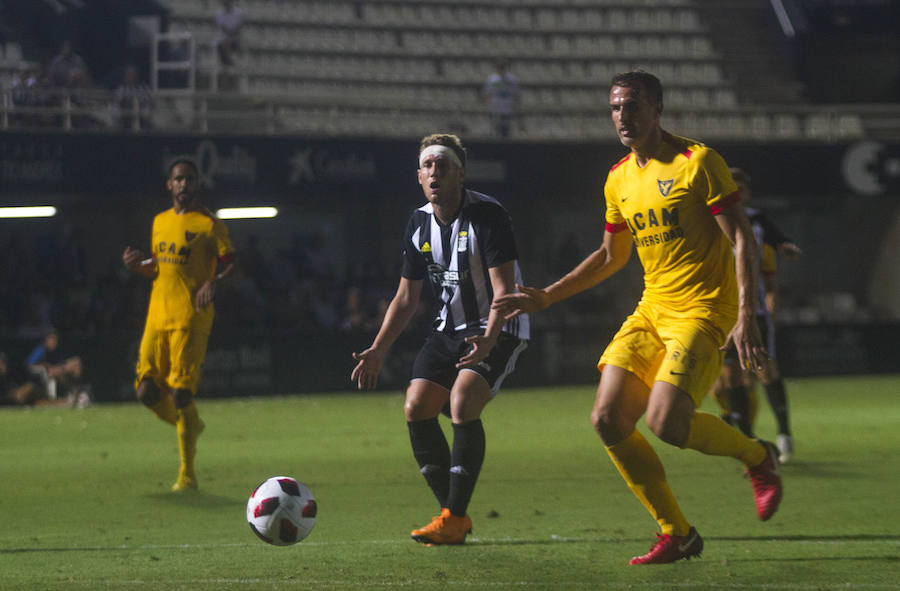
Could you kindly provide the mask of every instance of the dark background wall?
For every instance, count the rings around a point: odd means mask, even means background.
[[[235,246],[243,255],[254,240],[274,277],[247,296],[243,287],[220,300],[204,384],[205,396],[349,389],[350,353],[371,342],[373,326],[343,327],[344,299],[354,285],[387,300],[398,282],[399,241],[407,216],[423,200],[415,179],[416,142],[315,140],[292,138],[31,134],[0,134],[0,205],[56,205],[57,217],[22,221],[0,220],[3,247],[4,306],[0,313],[0,349],[22,356],[37,342],[32,309],[9,308],[16,295],[35,286],[17,284],[12,269],[26,259],[52,271],[51,281],[65,297],[89,288],[92,305],[116,308],[103,321],[72,322],[70,307],[51,312],[51,320],[63,329],[63,349],[83,356],[100,400],[130,398],[132,371],[150,285],[121,277],[121,252],[127,244],[147,249],[152,216],[171,205],[164,188],[165,163],[175,154],[192,154],[200,160],[207,201],[212,208],[237,205],[275,205],[281,213],[272,220],[235,220],[228,223]],[[870,286],[892,280],[878,263],[888,254],[900,185],[889,164],[900,156],[900,145],[767,145],[723,144],[714,146],[730,164],[741,166],[753,175],[754,198],[806,252],[800,261],[783,261],[780,272],[785,314],[779,350],[786,375],[900,371],[896,348],[889,345],[897,329],[896,298],[875,297]],[[621,146],[610,144],[522,144],[476,143],[469,146],[468,186],[496,196],[509,210],[515,222],[526,283],[542,284],[556,279],[600,243],[603,227],[602,187],[608,168],[624,154]],[[536,317],[535,339],[511,385],[594,382],[596,358],[641,293],[640,265],[635,261],[612,280]],[[410,358],[420,342],[427,317],[408,332],[395,349],[381,386],[399,388],[406,381]],[[280,316],[282,287],[279,277],[297,281],[314,311],[307,315]],[[329,277],[317,277],[317,268],[291,259],[320,255]],[[79,277],[70,277],[72,260],[79,266]],[[839,305],[847,296],[853,305],[848,309]],[[256,315],[249,313],[253,305],[264,306]]]

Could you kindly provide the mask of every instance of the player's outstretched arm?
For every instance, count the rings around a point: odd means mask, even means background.
[[[779,244],[777,248],[778,252],[782,255],[788,258],[794,258],[798,257],[802,255],[802,251],[800,247],[792,242],[788,241]]]
[[[757,220],[761,224],[763,231],[763,241],[775,248],[779,254],[788,258],[794,258],[799,256],[803,253],[799,246],[792,241],[769,217],[764,214],[757,214]]]
[[[591,288],[620,270],[630,258],[633,246],[631,234],[625,231],[613,232],[606,231],[600,248],[592,253],[561,279],[549,286],[542,288],[535,288],[517,285],[518,291],[495,298],[492,307],[498,310],[504,319],[508,320],[523,313],[532,313],[545,309],[551,305]]]
[[[129,246],[127,246],[122,256],[124,266],[128,269],[151,279],[155,277],[157,273],[157,267],[153,258],[148,258],[140,249],[133,249]]]
[[[492,312],[496,311],[504,320],[509,320],[523,313],[533,313],[549,307],[552,303],[546,291],[547,288],[536,288],[516,284],[516,291],[500,296],[495,297],[492,304]]]
[[[413,280],[405,278],[401,278],[397,291],[388,307],[378,333],[370,347],[361,352],[353,352],[351,357],[358,362],[351,373],[351,381],[356,383],[358,390],[370,390],[376,388],[379,373],[388,350],[406,327],[416,310],[418,306],[422,288],[422,280]]]

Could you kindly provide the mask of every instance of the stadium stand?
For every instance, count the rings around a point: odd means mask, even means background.
[[[687,133],[715,140],[741,136],[760,141],[810,140],[837,141],[863,137],[870,108],[859,110],[835,104],[809,105],[780,48],[773,44],[760,20],[775,20],[766,1],[736,0],[726,6],[706,0],[528,0],[521,1],[467,0],[453,3],[401,0],[244,0],[238,4],[244,16],[240,54],[235,65],[222,66],[215,51],[217,0],[163,0],[170,12],[167,27],[154,41],[149,78],[156,93],[170,98],[158,108],[177,111],[175,118],[162,113],[155,129],[165,129],[167,120],[193,121],[197,131],[214,131],[222,126],[247,132],[407,137],[418,134],[423,125],[466,133],[470,138],[491,137],[491,126],[480,91],[485,78],[501,60],[518,79],[521,95],[513,137],[528,140],[612,138],[612,128],[604,119],[608,79],[616,72],[639,67],[655,73],[667,84],[666,116]],[[879,121],[900,118],[887,106],[875,108]],[[175,86],[161,83],[174,72],[184,72]],[[185,39],[180,52],[164,51],[176,46],[172,37]],[[4,64],[3,79],[10,79],[12,67]],[[186,93],[197,100],[171,98]]]

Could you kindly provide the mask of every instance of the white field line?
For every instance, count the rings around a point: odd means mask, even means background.
[[[120,545],[98,546],[47,546],[0,548],[0,555],[5,554],[40,552],[117,551],[124,550],[199,549],[258,546],[262,543],[252,539],[247,542],[223,543]],[[553,535],[547,538],[488,538],[468,537],[466,545],[476,546],[489,545],[518,545],[560,543],[608,543],[639,542],[644,540],[591,537],[568,537]],[[895,538],[855,539],[838,538],[808,539],[774,538],[766,539],[748,539],[742,541],[757,544],[766,543],[839,546],[843,545],[874,544],[900,545],[900,536]],[[335,546],[396,545],[413,543],[408,539],[399,538],[386,540],[305,541],[297,545],[322,547]],[[718,542],[727,543],[738,541],[730,538],[721,538]],[[716,537],[705,538],[706,541],[717,541]]]
[[[240,586],[242,588],[251,588],[255,585],[260,585],[270,588],[276,581],[256,578],[217,578],[213,579],[182,579],[145,581],[140,579],[120,580],[99,580],[80,579],[71,582],[118,588],[169,585],[175,586],[194,585]],[[381,582],[369,580],[360,583],[335,579],[328,579],[288,581],[277,579],[278,588],[402,588],[408,587],[427,588],[435,587],[432,582],[414,581],[387,581]],[[443,581],[438,585],[442,588],[549,588],[556,589],[585,588],[596,589],[599,582],[571,581],[556,581],[552,583],[531,581],[487,581],[483,580],[463,581]],[[832,585],[793,583],[765,583],[765,589],[774,590],[798,591],[830,589],[853,590],[880,589],[897,589],[883,584],[864,584],[842,582]],[[668,582],[660,587],[665,588],[696,589],[700,588],[717,589],[760,589],[759,583],[715,582]],[[645,589],[646,585],[635,583],[602,581],[602,589]]]

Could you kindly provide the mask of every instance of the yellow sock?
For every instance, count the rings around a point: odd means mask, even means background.
[[[168,393],[162,393],[158,402],[149,408],[162,420],[174,426],[177,420],[176,410],[174,402]]]
[[[178,411],[178,416],[176,424],[178,437],[181,466],[180,473],[191,479],[195,479],[194,468],[194,460],[196,453],[196,442],[204,426],[203,422],[200,420],[196,405],[192,403]]]
[[[683,447],[696,450],[708,455],[727,456],[734,457],[750,467],[759,465],[766,457],[766,449],[761,443],[744,435],[741,431],[729,425],[718,417],[710,413],[695,411],[692,418],[688,438]]]
[[[608,453],[614,464],[632,491],[658,523],[663,534],[682,536],[687,535],[690,529],[690,525],[685,518],[667,483],[664,469],[656,453],[640,432],[635,429],[630,436],[622,441],[606,448]]]

